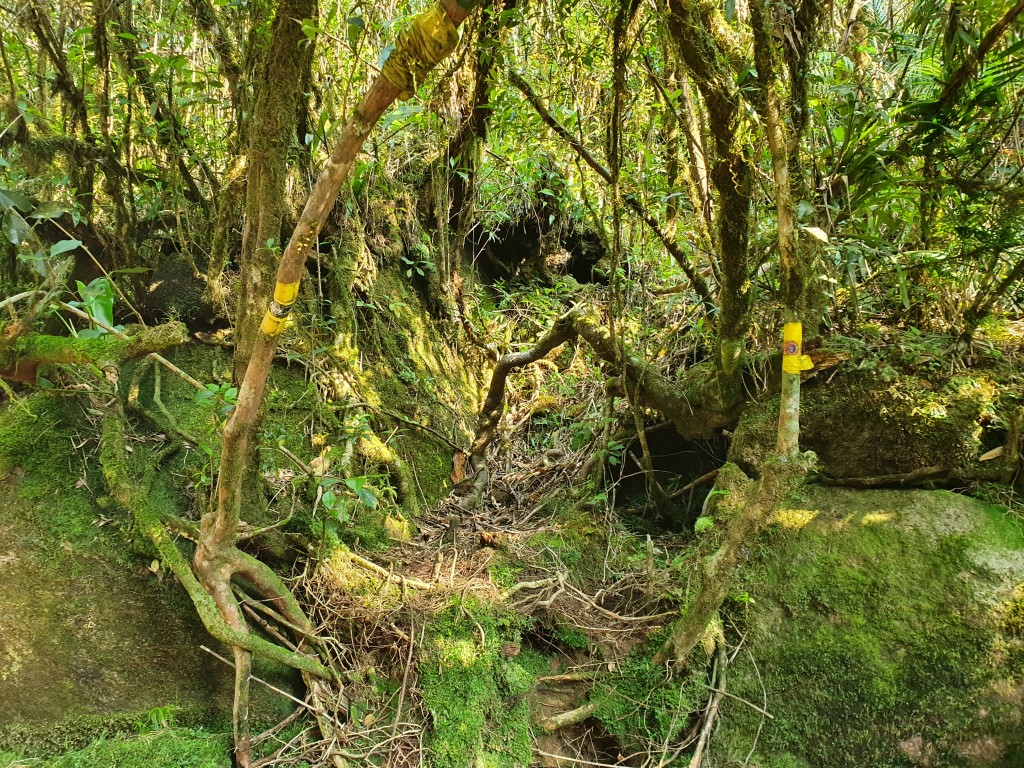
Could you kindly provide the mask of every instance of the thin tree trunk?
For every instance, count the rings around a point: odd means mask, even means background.
[[[775,28],[770,7],[765,0],[755,0],[751,6],[751,18],[754,35],[755,60],[761,85],[760,108],[770,151],[775,189],[778,246],[782,278],[782,289],[786,327],[784,334],[781,401],[776,451],[782,456],[795,456],[799,449],[800,382],[802,354],[801,313],[807,279],[806,272],[798,254],[795,208],[789,174],[789,144],[782,115],[782,87],[779,77],[779,58],[774,36]]]
[[[204,538],[211,547],[234,544],[241,513],[243,479],[278,336],[294,301],[307,257],[359,150],[384,112],[407,88],[410,80],[414,84],[452,51],[457,43],[457,26],[468,16],[470,9],[453,0],[443,0],[443,4],[423,13],[418,19],[432,13],[431,22],[443,22],[444,39],[429,48],[434,61],[414,62],[403,70],[394,71],[408,62],[408,42],[401,36],[382,73],[373,82],[351,120],[338,139],[333,152],[310,194],[298,223],[280,261],[273,299],[256,336],[239,390],[237,405],[224,429],[221,460],[217,484],[215,509],[204,521]],[[437,7],[444,13],[446,21],[437,18]]]

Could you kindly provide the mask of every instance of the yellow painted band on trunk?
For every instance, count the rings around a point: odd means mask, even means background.
[[[276,284],[274,294],[274,301],[283,306],[289,306],[294,303],[297,297],[300,283],[297,281],[289,284],[278,282]]]
[[[800,354],[800,347],[802,344],[802,324],[798,322],[787,322],[784,326],[784,332],[783,336],[784,346],[784,354]],[[796,351],[791,352],[786,349],[790,341],[796,343]]]
[[[783,354],[782,369],[784,373],[797,374],[804,370],[809,370],[813,368],[813,364],[809,356],[802,354],[802,324],[798,322],[784,324],[783,343]]]
[[[796,356],[784,356],[783,361],[783,372],[798,375],[801,371],[814,369],[813,362],[809,356],[805,355],[798,355]]]
[[[432,69],[454,51],[459,41],[458,29],[444,10],[443,4],[439,1],[415,17],[409,26],[399,34],[394,47],[381,72],[387,81],[400,90],[399,98],[404,100],[412,97]]]
[[[276,336],[281,333],[287,321],[287,316],[282,318],[275,317],[268,309],[260,326],[261,332],[269,336]]]

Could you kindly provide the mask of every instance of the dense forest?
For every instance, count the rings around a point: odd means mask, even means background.
[[[281,766],[882,768],[1024,766],[1024,0],[651,0],[385,0],[20,0],[0,7],[0,764],[60,768]]]

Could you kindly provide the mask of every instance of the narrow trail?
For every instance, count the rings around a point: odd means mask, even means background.
[[[385,765],[422,765],[425,734],[433,719],[420,687],[419,670],[432,656],[426,627],[432,618],[453,604],[474,625],[473,640],[478,653],[495,642],[475,613],[482,604],[519,617],[525,628],[519,641],[500,643],[500,655],[513,660],[527,649],[549,657],[547,674],[539,674],[525,697],[532,716],[535,761],[542,765],[558,765],[561,758],[614,762],[619,746],[591,717],[599,699],[588,700],[598,674],[609,674],[646,640],[679,613],[671,574],[652,561],[656,550],[660,561],[683,546],[687,537],[669,533],[648,545],[645,538],[621,531],[603,493],[596,504],[579,499],[580,473],[593,449],[589,444],[573,451],[564,446],[539,452],[531,447],[521,422],[514,437],[505,436],[500,456],[492,458],[489,480],[480,504],[469,513],[461,506],[458,482],[452,494],[418,519],[415,536],[379,554],[343,549],[300,576],[297,589],[328,648],[341,683],[319,687],[303,707],[316,713],[321,727],[308,726],[301,739],[282,740],[280,726],[256,740],[279,745],[257,765],[339,765],[384,757]],[[382,676],[396,683],[391,696],[381,698],[374,689]],[[356,701],[376,701],[376,709],[352,711]],[[573,648],[560,639],[568,634],[581,640]],[[471,479],[460,478],[461,487],[472,486]],[[687,741],[695,737],[696,727],[687,730]]]

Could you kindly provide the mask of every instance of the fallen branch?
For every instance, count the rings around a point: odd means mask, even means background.
[[[564,727],[578,724],[591,717],[598,708],[599,702],[593,701],[569,711],[548,717],[537,718],[534,723],[547,733],[552,733]]]
[[[536,677],[536,683],[552,683],[575,682],[582,682],[594,680],[598,676],[598,672],[572,672],[555,675]]]
[[[152,328],[147,328],[132,336],[119,332],[96,338],[68,337],[33,333],[0,342],[0,376],[17,381],[36,382],[38,366],[58,364],[91,365],[101,370],[119,367],[125,361],[148,355],[167,363],[157,352],[185,343],[188,339],[185,327],[181,323],[174,322]]]
[[[125,340],[130,340],[132,337],[117,329],[64,302],[57,302],[61,308],[100,327],[116,337]],[[199,390],[204,390],[203,384],[163,357],[155,352],[151,352],[149,357],[163,366],[173,373]],[[176,343],[178,344],[185,343],[187,337]],[[173,324],[168,322],[167,327]],[[159,329],[167,326],[158,326]],[[133,338],[139,338],[141,334]],[[177,324],[183,328],[182,324]]]
[[[436,588],[436,585],[411,577],[404,576],[393,572],[367,559],[360,556],[350,551],[345,554],[353,563],[388,579],[394,579],[398,581],[403,585],[411,588],[423,590],[431,590]]]
[[[689,768],[699,768],[702,760],[703,754],[711,735],[712,730],[724,693],[725,683],[726,655],[724,646],[720,643],[718,647],[716,668],[720,689],[716,689],[704,718],[704,723],[699,734],[694,753],[689,764]]]
[[[697,478],[671,494],[669,498],[673,500],[677,500],[689,492],[696,488],[704,485],[715,480],[718,476],[719,470],[715,469]]]
[[[720,694],[744,704],[759,713],[770,719],[775,720],[774,716],[766,710],[759,706],[743,698],[719,688],[716,688],[712,686],[706,686],[708,690],[714,693]]]

